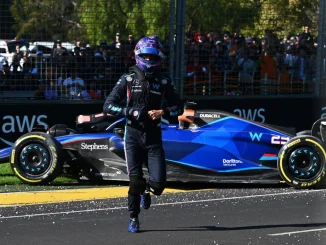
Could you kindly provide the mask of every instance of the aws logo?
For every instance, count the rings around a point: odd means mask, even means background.
[[[15,139],[11,140],[12,141],[13,141],[17,138],[17,134],[21,134],[26,133],[31,131],[34,126],[38,125],[42,126],[46,129],[48,129],[47,119],[47,115],[35,115],[27,116],[29,115],[16,116],[6,115],[1,118],[2,124],[0,124],[1,129],[1,133],[0,140],[1,141],[10,146],[14,143],[7,139],[11,136],[8,135],[16,135]]]
[[[265,117],[264,112],[265,114],[265,110],[264,108],[261,108],[257,109],[235,109],[233,112],[233,113],[238,115],[241,117],[245,118],[249,120],[256,121],[264,123],[265,121]]]
[[[255,133],[249,132],[249,134],[251,138],[252,141],[255,141],[260,142],[260,141],[262,137],[263,133]]]

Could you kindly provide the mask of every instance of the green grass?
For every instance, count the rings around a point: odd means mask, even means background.
[[[1,164],[0,167],[0,185],[16,185],[23,184],[15,175],[12,170],[9,163],[5,163],[7,164]],[[53,184],[62,184],[75,183],[78,181],[74,179],[61,176],[58,176],[53,182]]]
[[[33,186],[25,184],[20,180],[16,177],[11,168],[9,163],[4,163],[6,164],[0,164],[0,192],[27,191],[49,190],[62,189],[78,188],[87,187],[91,187],[86,185],[82,185],[75,179],[63,176],[58,176],[53,182],[48,185],[44,186]]]
[[[121,185],[125,187],[126,183],[108,182],[103,181],[102,183],[97,183],[97,184],[89,182],[82,183],[73,178],[67,176],[61,175],[63,176],[58,176],[55,180],[47,185],[42,185],[38,186],[30,185],[24,183],[16,177],[11,168],[9,162],[4,164],[0,164],[0,193],[11,192],[17,192],[36,191],[59,190],[70,189],[85,188],[108,187],[121,186]]]

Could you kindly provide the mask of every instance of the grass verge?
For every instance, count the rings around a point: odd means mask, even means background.
[[[0,193],[15,192],[41,191],[55,190],[74,189],[86,188],[107,187],[112,187],[123,186],[127,185],[126,183],[112,182],[104,181],[101,183],[97,183],[97,184],[89,182],[84,182],[82,183],[73,178],[66,176],[62,175],[57,177],[54,181],[47,185],[36,186],[25,184],[20,180],[16,177],[11,168],[9,162],[4,164],[0,164]]]
[[[16,185],[23,184],[15,175],[12,170],[9,163],[5,163],[0,165],[0,185]],[[60,184],[77,183],[77,180],[70,178],[62,176],[57,178],[52,182],[55,184]]]
[[[61,176],[57,177],[51,184],[44,186],[33,186],[25,184],[16,177],[11,168],[9,163],[5,163],[0,165],[0,193],[3,192],[16,192],[33,191],[54,190],[65,189],[89,187],[97,187],[94,185],[87,185],[79,183],[76,179],[68,178],[70,177]]]

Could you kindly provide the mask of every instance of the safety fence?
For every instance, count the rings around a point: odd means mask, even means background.
[[[277,78],[269,78],[267,72],[261,80],[255,72],[244,74],[242,72],[234,73],[227,71],[220,73],[212,72],[199,76],[194,74],[188,73],[188,75],[183,86],[184,90],[184,95],[196,95],[222,96],[226,95],[231,96],[241,96],[264,95],[300,95],[298,94],[307,95],[314,95],[319,92],[316,90],[316,81],[294,80],[294,76],[287,72],[277,73]]]
[[[255,1],[237,0],[232,1],[200,0],[153,0],[149,1],[79,0],[74,2],[61,0],[36,0],[34,1],[1,1],[0,6],[0,99],[67,100],[102,100],[107,96],[122,74],[127,73],[135,61],[133,49],[138,39],[145,35],[157,35],[162,42],[164,49],[162,71],[169,74],[174,81],[176,88],[182,97],[187,98],[194,96],[216,96],[239,95],[249,96],[264,95],[271,96],[284,95],[325,95],[326,63],[326,12],[325,1],[293,1],[281,0],[259,0]]]

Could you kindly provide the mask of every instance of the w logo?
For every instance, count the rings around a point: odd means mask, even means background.
[[[259,133],[255,133],[249,132],[250,136],[253,142],[254,140],[255,142],[255,138],[258,142],[260,141],[263,134],[264,133],[257,134]]]
[[[157,90],[159,89],[160,85],[161,84],[153,84],[153,88]]]

